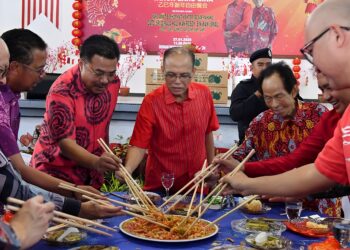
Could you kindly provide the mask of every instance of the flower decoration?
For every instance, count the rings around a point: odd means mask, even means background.
[[[222,63],[223,69],[224,71],[228,71],[228,79],[233,78],[236,76],[245,76],[249,74],[250,72],[250,64],[246,57],[240,57],[237,55],[234,56],[231,52],[228,56],[228,60],[227,62],[227,58],[223,58]]]
[[[37,125],[34,130],[33,135],[27,132],[27,134],[22,135],[20,138],[20,140],[21,144],[27,148],[26,150],[21,150],[26,153],[31,154],[33,153],[35,144],[38,138],[39,138],[41,126],[39,125]]]
[[[182,45],[184,46],[182,47],[186,48],[194,53],[204,53],[205,51],[205,47],[203,46],[199,46],[193,43],[189,44]]]
[[[144,58],[146,54],[146,52],[141,41],[136,41],[138,42],[132,42],[125,44],[120,45],[122,51],[126,52],[126,54],[120,61],[117,66],[117,74],[120,80],[122,86],[126,87],[130,79],[133,77],[137,70],[141,68],[144,64]]]

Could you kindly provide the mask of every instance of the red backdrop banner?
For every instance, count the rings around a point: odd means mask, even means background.
[[[227,15],[228,6],[236,1],[222,0],[100,0],[85,0],[84,5],[83,23],[84,37],[94,34],[106,34],[113,38],[122,46],[133,41],[142,41],[145,49],[149,52],[157,52],[171,46],[179,46],[190,43],[202,46],[206,53],[227,53],[229,49],[225,41],[225,27],[224,20]],[[263,2],[263,6],[270,9],[268,15],[272,15],[277,24],[277,33],[271,42],[274,55],[288,56],[300,54],[299,50],[303,44],[303,35],[304,25],[307,15],[323,0],[258,0],[250,1],[245,1],[250,5],[253,13],[258,2]],[[266,30],[265,26],[271,25],[271,19],[266,18],[266,12],[263,17],[258,20],[255,26]],[[251,28],[253,18],[249,18]],[[249,52],[249,48],[245,48],[245,52]]]

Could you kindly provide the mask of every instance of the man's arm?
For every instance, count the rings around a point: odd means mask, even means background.
[[[117,170],[117,163],[119,162],[118,158],[113,155],[109,153],[105,153],[100,157],[93,154],[88,151],[79,145],[73,140],[68,138],[60,140],[58,144],[61,150],[63,155],[75,162],[79,165],[90,169],[94,169],[102,173],[108,170],[115,171]]]
[[[246,195],[256,194],[260,195],[281,196],[304,196],[325,190],[335,185],[337,183],[321,174],[317,169],[314,164],[310,164],[284,173],[279,175],[259,177],[257,178],[248,178],[242,171],[231,177],[224,177],[222,181],[230,184],[232,189],[236,192]]]
[[[247,6],[244,10],[242,21],[230,32],[232,33],[239,34],[247,30],[249,26],[252,16],[253,10],[252,12],[252,7],[249,5],[247,5]]]
[[[131,146],[128,150],[126,158],[126,162],[125,167],[128,171],[131,175],[139,165],[143,159],[145,155],[146,151],[146,149],[140,148],[135,146]]]
[[[207,157],[207,162],[210,164],[214,158],[215,154],[214,144],[213,133],[211,132],[207,134],[206,133],[205,142]]]
[[[66,182],[64,181],[49,175],[34,168],[26,166],[20,153],[19,153],[9,157],[13,165],[21,175],[25,181],[34,185],[42,188],[49,191],[61,194],[62,195],[69,197],[73,196],[73,193],[70,191],[64,190],[58,187],[59,183]]]

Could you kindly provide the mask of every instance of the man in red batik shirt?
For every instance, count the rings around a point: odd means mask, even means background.
[[[214,147],[212,131],[217,130],[219,125],[210,91],[204,84],[195,83],[190,81],[194,73],[194,54],[190,51],[186,49],[177,47],[166,50],[164,54],[163,65],[163,70],[165,77],[165,84],[152,92],[145,97],[139,111],[132,136],[130,142],[132,146],[128,151],[125,167],[131,173],[135,170],[143,158],[148,149],[148,156],[145,177],[145,190],[158,190],[162,189],[161,177],[162,172],[170,172],[174,173],[175,180],[172,189],[174,191],[179,189],[189,182],[201,168],[205,159],[211,162],[214,156]]]

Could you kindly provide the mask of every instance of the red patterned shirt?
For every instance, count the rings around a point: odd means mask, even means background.
[[[170,171],[174,173],[175,177],[174,185],[172,191],[178,190],[193,178],[195,173],[200,170],[206,156],[205,138],[207,134],[219,128],[219,125],[212,99],[211,93],[205,85],[196,83],[190,83],[188,90],[188,97],[183,103],[178,103],[165,85],[163,85],[145,97],[139,111],[130,144],[137,147],[147,149],[149,153],[146,166],[145,187],[146,190],[162,189],[161,178],[161,173]]]
[[[299,102],[296,106],[296,111],[293,119],[286,120],[282,117],[274,113],[270,109],[261,113],[255,118],[254,118],[246,132],[245,139],[238,149],[234,152],[233,157],[241,161],[249,153],[251,149],[255,149],[256,152],[251,159],[251,161],[255,161],[267,159],[284,155],[295,150],[298,145],[308,136],[316,124],[320,119],[321,115],[328,109],[321,104],[311,102],[307,103]]]
[[[36,144],[32,158],[31,165],[36,168],[58,178],[80,185],[90,185],[98,189],[103,184],[103,176],[95,170],[92,170],[78,165],[73,161],[63,156],[58,145],[59,141],[66,138],[75,140],[77,144],[96,155],[101,155],[102,151],[97,141],[98,138],[102,138],[107,141],[110,121],[117,102],[118,93],[120,84],[118,79],[109,84],[107,88],[103,93],[96,95],[89,92],[82,81],[78,66],[74,66],[58,78],[51,87],[46,100],[46,110],[39,138]]]

